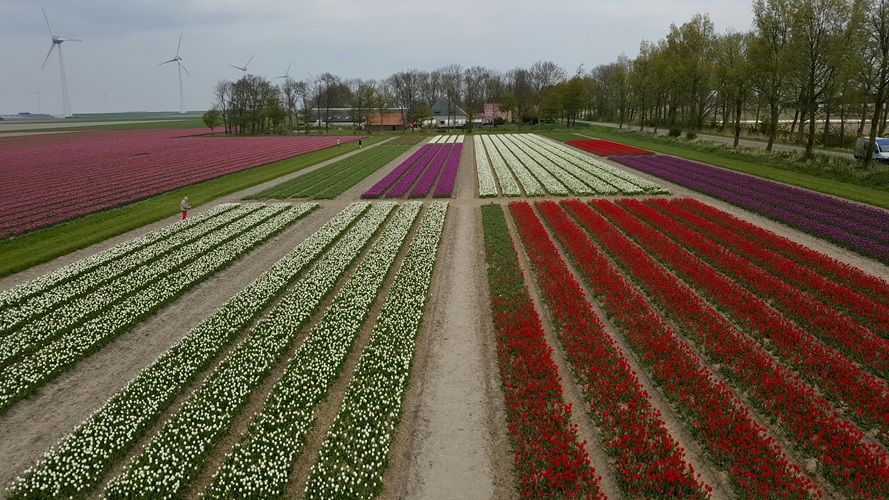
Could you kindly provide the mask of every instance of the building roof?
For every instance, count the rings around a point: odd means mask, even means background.
[[[450,115],[455,117],[466,117],[467,115],[465,111],[455,104],[451,103],[447,97],[442,97],[431,109],[431,117],[446,116]]]
[[[382,124],[380,118],[380,113],[368,113],[366,122],[368,126],[404,126],[404,116],[400,113],[384,113],[382,116]]]

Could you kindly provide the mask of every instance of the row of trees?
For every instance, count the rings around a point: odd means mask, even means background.
[[[326,127],[332,108],[349,108],[352,120],[361,124],[368,113],[398,109],[404,116],[405,123],[421,122],[431,116],[431,107],[444,96],[472,116],[481,113],[485,103],[503,103],[504,110],[512,111],[522,121],[537,121],[539,110],[547,105],[557,112],[545,99],[551,89],[564,83],[566,71],[551,61],[540,61],[527,68],[516,68],[505,73],[479,66],[465,68],[455,64],[428,72],[414,69],[398,72],[383,80],[345,79],[328,72],[305,80],[286,79],[277,86],[267,79],[253,75],[247,75],[237,81],[219,81],[214,89],[215,104],[211,116],[230,133],[251,134],[273,132],[285,126],[292,130],[308,130],[307,125],[319,123]]]
[[[657,42],[642,41],[639,54],[632,59],[622,55],[616,62],[595,68],[591,74],[596,82],[596,116],[646,125],[677,127],[698,130],[709,124],[734,129],[736,146],[744,117],[753,116],[755,125],[767,133],[769,151],[782,127],[788,138],[806,144],[806,155],[811,155],[816,141],[829,145],[845,145],[857,135],[885,134],[887,123],[887,87],[889,83],[889,0],[754,0],[752,7],[754,16],[753,28],[747,32],[729,31],[719,34],[707,15],[698,15],[680,26],[672,25],[667,36]],[[788,128],[780,124],[784,117],[791,123]]]
[[[332,108],[349,108],[353,121],[361,124],[368,113],[399,109],[406,124],[430,118],[430,108],[444,96],[473,116],[482,112],[484,103],[496,103],[521,123],[584,118],[659,128],[696,131],[706,127],[734,128],[736,144],[744,123],[767,134],[769,151],[781,131],[786,139],[805,143],[809,156],[816,142],[846,144],[857,135],[886,132],[889,77],[889,0],[753,0],[754,25],[749,32],[730,30],[718,34],[709,16],[698,14],[682,25],[671,25],[666,37],[656,42],[642,41],[638,56],[620,55],[616,61],[585,70],[582,64],[572,75],[550,60],[503,72],[480,66],[464,67],[454,64],[431,71],[405,70],[381,80],[345,79],[329,73],[299,81],[289,78],[280,85],[250,74],[235,82],[220,81],[215,88],[216,112],[228,133],[253,134],[286,129],[307,131],[311,123],[328,123]]]

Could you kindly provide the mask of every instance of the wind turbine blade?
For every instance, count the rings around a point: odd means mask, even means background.
[[[288,66],[287,71],[285,73],[285,78],[289,76],[289,71],[291,67],[292,63],[292,61],[291,61]]]
[[[182,64],[181,62],[179,63],[183,70],[185,70],[185,71],[189,77],[191,76],[184,64]]]
[[[159,65],[167,64],[168,63],[177,61],[176,60],[175,58],[158,64]]]
[[[48,20],[48,18],[43,7],[41,7],[45,19],[49,30],[52,37],[53,36],[54,36],[52,29]]]
[[[244,71],[245,71],[245,69],[234,65],[229,64],[229,66],[230,66],[237,69]]]
[[[255,55],[256,54],[252,55],[250,59],[245,64],[244,68],[246,68],[255,56]],[[246,72],[246,69],[245,70]]]
[[[176,54],[177,58],[179,56],[179,52],[181,45],[182,38],[182,34],[181,32],[179,42],[177,46],[177,50]]]
[[[49,50],[44,61],[43,66],[42,64],[41,70],[44,69],[47,62],[56,44],[52,42]]]
[[[57,37],[58,40],[65,41],[76,41],[81,42],[84,40],[79,39],[75,39],[67,38]]]

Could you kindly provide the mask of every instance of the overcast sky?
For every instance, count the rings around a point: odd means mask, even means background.
[[[657,41],[666,35],[671,24],[687,23],[695,13],[709,13],[718,33],[732,27],[740,31],[751,29],[751,0],[443,0],[42,0],[0,0],[0,115],[25,111],[61,114],[62,104],[58,49],[41,68],[52,41],[40,7],[44,7],[55,35],[84,40],[63,42],[64,60],[73,114],[105,111],[106,96],[108,112],[141,111],[177,111],[180,105],[176,64],[157,65],[175,56],[179,35],[183,34],[180,56],[191,77],[183,73],[186,110],[207,110],[212,104],[212,87],[221,79],[236,81],[243,74],[228,64],[242,65],[255,53],[248,72],[268,78],[283,75],[292,60],[291,76],[301,80],[327,71],[343,78],[383,78],[407,68],[428,71],[456,62],[464,67],[479,65],[502,71],[544,60],[553,61],[572,74],[581,63],[587,69],[615,61],[621,52],[634,57],[642,40]]]

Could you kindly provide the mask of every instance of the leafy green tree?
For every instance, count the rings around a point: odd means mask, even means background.
[[[873,151],[877,135],[882,135],[886,129],[886,116],[887,100],[889,100],[889,0],[865,0],[862,4],[862,21],[859,26],[863,34],[865,59],[864,72],[868,90],[874,101],[874,108],[870,123],[870,136],[869,151]],[[866,155],[865,168],[869,167],[871,161],[871,155]]]
[[[779,114],[782,109],[782,104],[791,82],[790,74],[791,62],[791,31],[792,17],[791,0],[753,0],[754,30],[749,49],[749,53],[753,71],[752,75],[755,89],[762,96],[769,108],[767,151],[771,151],[776,138]]]
[[[202,118],[203,122],[207,127],[211,129],[211,133],[214,132],[215,127],[222,125],[222,117],[220,111],[214,107],[209,110],[203,114]]]
[[[733,112],[732,122],[734,134],[733,147],[737,148],[739,143],[742,113],[746,102],[750,97],[752,88],[751,63],[748,57],[750,34],[737,32],[730,30],[718,37],[715,48],[714,57],[716,74],[720,75],[718,90],[722,95],[727,105]]]
[[[511,91],[506,91],[501,94],[499,102],[499,109],[504,112],[508,113],[510,116],[514,117],[517,111],[517,101],[515,96]]]

